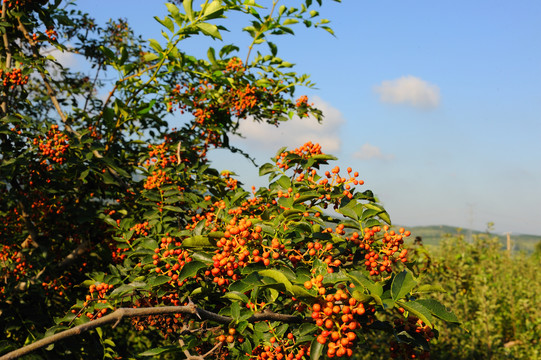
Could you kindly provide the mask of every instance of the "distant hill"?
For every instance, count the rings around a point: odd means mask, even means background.
[[[423,244],[437,246],[443,237],[450,236],[462,235],[466,238],[472,235],[481,234],[484,232],[474,230],[464,229],[443,225],[438,225],[436,226],[417,226],[413,227],[409,226],[405,226],[412,234],[410,239],[415,239],[416,236],[421,237]],[[541,236],[517,234],[518,235],[511,234],[512,251],[524,251],[531,254],[534,250],[536,244],[541,241]],[[507,241],[507,235],[503,234],[489,234],[492,236],[497,236],[500,240],[502,244],[502,247],[506,247]]]

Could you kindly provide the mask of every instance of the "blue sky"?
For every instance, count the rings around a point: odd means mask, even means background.
[[[298,95],[306,94],[322,108],[326,116],[323,126],[304,120],[293,120],[277,130],[246,123],[243,128],[248,138],[235,140],[235,144],[254,155],[259,163],[266,162],[281,145],[298,146],[308,139],[321,142],[324,151],[340,157],[338,165],[358,170],[369,189],[373,189],[389,212],[394,223],[409,225],[447,225],[485,230],[487,222],[495,222],[495,232],[541,234],[541,40],[541,2],[532,0],[514,1],[381,1],[343,0],[342,4],[327,1],[319,12],[331,21],[336,38],[323,31],[307,31],[299,27],[296,36],[278,40],[279,56],[295,64],[298,72],[311,74],[319,89],[299,89]],[[163,16],[167,13],[160,1],[124,0],[79,0],[78,6],[91,14],[101,23],[111,18],[125,17],[142,37],[160,39],[160,25],[153,19],[154,15]],[[212,155],[217,167],[236,171],[246,185],[263,185],[265,181],[257,178],[257,170],[239,156],[220,151]],[[206,52],[207,43],[187,44]],[[240,47],[248,47],[247,38],[236,37]]]

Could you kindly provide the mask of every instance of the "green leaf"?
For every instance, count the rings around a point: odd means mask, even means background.
[[[164,284],[170,281],[172,279],[168,276],[164,275],[160,275],[150,280],[149,283],[152,287],[156,287]]]
[[[157,17],[154,18],[164,26],[172,33],[174,32],[174,24],[170,17],[166,17],[162,20]]]
[[[164,204],[163,209],[179,213],[184,212],[185,210],[179,207],[175,206],[167,205],[165,205]]]
[[[258,272],[259,275],[269,277],[273,279],[277,282],[284,285],[288,292],[293,293],[292,289],[293,285],[289,280],[284,274],[284,273],[278,270],[274,269],[268,269],[266,270],[262,270]]]
[[[286,19],[283,23],[283,25],[286,25],[295,24],[299,22],[297,19],[291,18],[290,19]]]
[[[276,57],[277,55],[278,50],[277,46],[273,43],[271,42],[267,42],[267,46],[268,45],[271,52],[272,56]]]
[[[323,352],[324,345],[318,342],[316,337],[316,339],[313,339],[310,346],[310,360],[319,360]]]
[[[417,284],[417,283],[413,278],[412,274],[406,270],[405,270],[395,276],[392,282],[391,287],[391,295],[394,300],[398,300],[406,296]]]
[[[364,207],[368,209],[376,211],[377,216],[382,220],[388,224],[390,225],[391,223],[390,217],[383,207],[377,204],[369,203],[365,204],[364,203]],[[370,217],[374,216],[371,212]],[[364,214],[363,212],[363,216],[364,218]]]
[[[180,351],[180,347],[173,345],[169,345],[171,346],[167,346],[158,348],[151,349],[139,354],[138,356],[149,357],[167,353],[176,352]]]
[[[441,285],[437,284],[424,284],[417,287],[417,289],[413,292],[418,293],[425,293],[440,292],[444,293],[447,292]]]
[[[115,55],[113,51],[107,47],[103,46],[100,46],[100,50],[105,56],[108,60],[112,60],[115,59]]]
[[[149,39],[148,41],[149,41],[151,48],[155,50],[156,52],[161,53],[163,52],[163,50],[161,46],[157,40],[153,39]]]
[[[262,165],[259,170],[259,176],[263,176],[267,174],[272,172],[277,171],[277,169],[274,165],[269,163],[266,163]]]
[[[185,247],[195,248],[210,247],[214,246],[215,244],[208,236],[202,235],[195,235],[195,236],[187,238],[182,241],[182,246]]]
[[[240,317],[240,306],[238,302],[233,302],[231,305],[231,315],[237,322]]]
[[[131,283],[122,285],[116,288],[111,292],[110,296],[113,296],[131,292],[135,289],[143,289],[147,287],[147,284],[144,282],[133,282]]]
[[[339,160],[334,156],[326,154],[318,154],[313,156],[312,155],[312,159],[321,160],[319,161],[335,160]]]
[[[452,311],[447,310],[445,306],[438,301],[434,299],[423,299],[415,301],[428,309],[431,313],[431,314],[440,319],[448,322],[453,323],[459,324],[460,322],[456,316]]]
[[[368,290],[370,294],[375,295],[379,297],[383,294],[383,287],[379,284],[370,279],[360,272],[358,271],[353,271],[346,275],[353,281],[356,286],[362,287]]]
[[[294,204],[303,203],[303,202],[319,198],[319,194],[318,194],[315,192],[309,192],[301,195],[297,198],[295,198],[293,202]]]
[[[183,5],[185,12],[189,19],[192,24],[194,21],[194,13],[192,9],[192,6],[193,0],[183,0]]]
[[[291,187],[291,181],[288,176],[286,176],[284,175],[278,179],[276,183],[283,189],[281,190],[286,190]]]
[[[396,301],[397,305],[402,307],[406,310],[420,319],[428,326],[432,327],[432,323],[433,319],[430,310],[420,303],[416,301],[408,301],[410,302],[402,301]]]
[[[198,28],[206,35],[222,40],[222,38],[217,26],[213,24],[207,23],[197,23],[196,26]]]
[[[179,13],[179,10],[177,6],[171,3],[167,3],[165,4],[167,8],[169,13],[170,13],[173,18],[177,17]]]
[[[358,301],[363,303],[367,303],[373,300],[375,300],[375,297],[371,295],[365,294],[363,292],[356,290],[354,292],[353,290],[352,297],[354,298]]]
[[[339,208],[338,211],[340,213],[347,217],[348,217],[354,220],[358,220],[358,216],[354,208],[354,206],[344,206],[346,207]],[[354,202],[349,202],[348,205],[352,203]]]
[[[209,60],[212,65],[216,65],[217,67],[217,64],[215,56],[215,52],[214,48],[210,47],[209,48],[207,52],[207,56]]]
[[[239,301],[244,303],[248,303],[250,301],[248,297],[243,293],[236,291],[230,291],[230,292],[225,293],[223,297],[233,300]]]
[[[182,268],[179,274],[178,281],[182,281],[185,279],[195,276],[200,269],[205,268],[208,266],[204,263],[199,261],[193,261],[186,263],[185,264]]]
[[[317,297],[316,296],[307,291],[303,286],[295,285],[294,284],[291,288],[291,291],[294,297],[295,296],[296,298],[305,299],[314,299]]]
[[[214,0],[212,3],[207,6],[204,10],[203,16],[207,19],[211,19],[215,18],[219,16],[223,13],[223,6],[221,5],[221,1],[217,0]]]

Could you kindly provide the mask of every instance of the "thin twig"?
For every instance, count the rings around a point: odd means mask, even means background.
[[[248,48],[248,50],[245,62],[245,67],[248,68],[248,63],[250,55],[254,45],[255,45],[257,38],[257,37],[263,33],[264,32],[260,30],[254,37],[252,42]],[[266,21],[270,21],[274,12],[276,6],[278,2],[278,0],[274,0],[272,8],[266,20]]]

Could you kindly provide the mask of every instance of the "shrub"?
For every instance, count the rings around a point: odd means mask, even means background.
[[[0,140],[2,154],[0,166],[2,262],[0,326],[4,335],[1,343],[2,360],[32,353],[41,358],[193,357],[283,359],[352,356],[356,347],[370,344],[373,332],[385,331],[391,357],[428,357],[429,341],[439,334],[434,327],[435,318],[457,323],[456,317],[437,301],[420,295],[426,291],[407,269],[408,255],[402,244],[410,232],[390,229],[390,217],[369,190],[358,190],[364,183],[352,169],[322,168],[335,159],[310,142],[294,150],[281,149],[271,163],[261,166],[260,175],[269,177],[269,186],[246,192],[233,174],[212,169],[206,156],[210,148],[237,150],[229,144],[229,136],[237,134],[241,120],[277,124],[294,116],[323,118],[305,96],[295,97],[296,86],[311,86],[307,76],[291,71],[292,64],[279,58],[270,35],[291,34],[294,23],[330,30],[310,0],[295,8],[274,3],[267,9],[252,1],[204,1],[197,12],[192,0],[184,0],[181,7],[168,3],[169,16],[158,20],[164,27],[164,44],[152,39],[148,45],[133,34],[125,20],[113,21],[101,28],[89,16],[59,2],[21,0],[2,2],[2,70]],[[220,40],[227,29],[222,20],[233,14],[250,22],[243,30],[253,39],[244,55],[235,44],[209,49],[205,59],[182,52],[181,41],[197,36]],[[51,48],[82,56],[96,72],[93,77],[71,71],[46,54]],[[171,130],[166,120],[172,114],[185,114],[183,125]],[[119,74],[114,84],[101,83],[99,75],[103,72]],[[81,335],[73,341],[60,341],[75,335]]]

